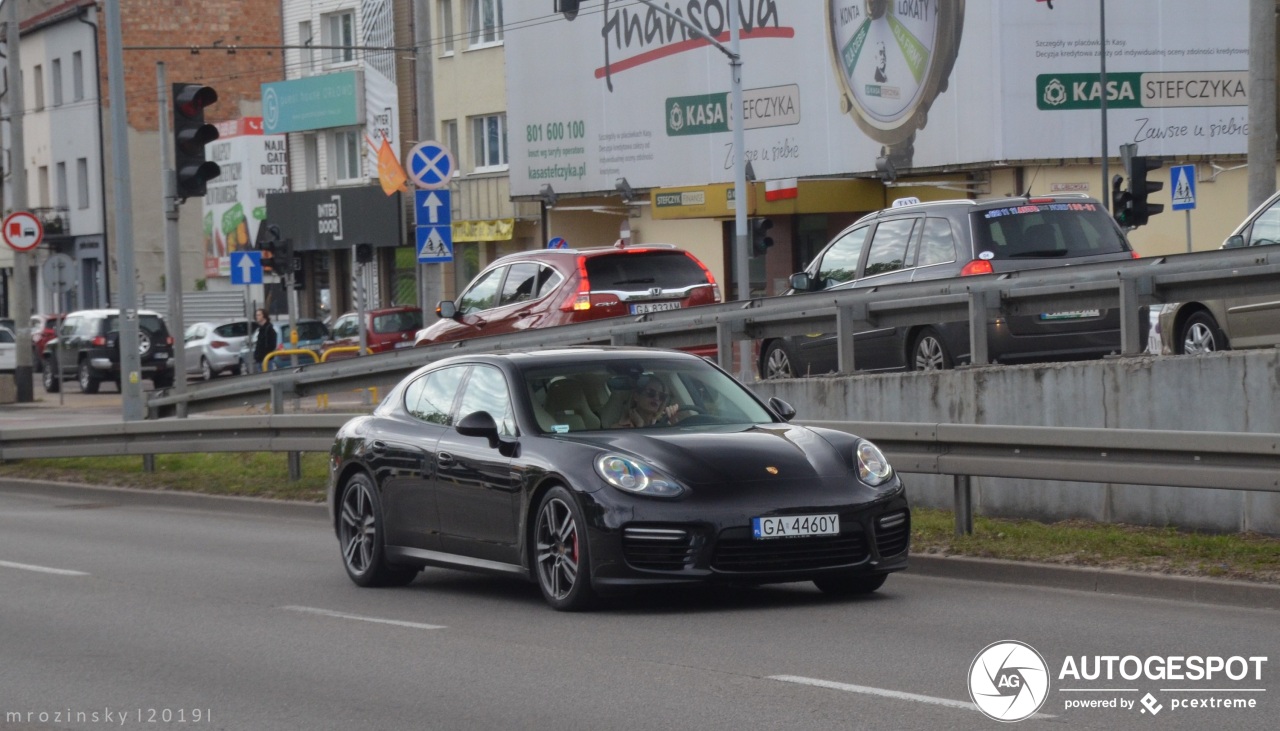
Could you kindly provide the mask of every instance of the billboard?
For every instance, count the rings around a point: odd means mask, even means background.
[[[1215,3],[1214,23],[1204,23],[1201,4],[1183,0],[1112,3],[1108,9],[1108,84],[1099,84],[1099,16],[1097,4],[1024,0],[828,0],[800,3],[771,0],[740,0],[743,108],[733,110],[728,56],[646,3],[585,1],[576,20],[547,22],[544,6],[522,2],[507,7],[506,53],[521,62],[506,64],[512,195],[531,196],[547,183],[558,193],[612,191],[621,176],[638,189],[731,181],[734,159],[731,130],[742,120],[747,160],[761,179],[875,174],[877,158],[890,157],[898,170],[1098,156],[1101,152],[1100,94],[1108,93],[1109,155],[1117,156],[1120,143],[1140,142],[1146,155],[1243,154],[1246,144],[1247,1]],[[665,0],[657,4],[728,44],[727,0]]]
[[[206,146],[206,157],[220,166],[222,174],[209,181],[203,203],[205,273],[207,277],[230,277],[229,255],[235,251],[254,248],[260,226],[266,215],[266,195],[289,191],[286,135],[264,135],[262,117],[250,117],[217,124],[219,138]]]

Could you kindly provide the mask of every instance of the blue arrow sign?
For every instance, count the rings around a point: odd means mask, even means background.
[[[444,189],[439,190],[415,190],[415,202],[416,224],[420,226],[430,226],[447,227],[451,226],[451,191]]]
[[[1194,165],[1171,166],[1171,183],[1170,188],[1172,200],[1172,211],[1196,209],[1196,178]]]
[[[430,226],[418,225],[416,229],[417,250],[419,263],[443,263],[453,261],[451,226]]]
[[[231,283],[239,285],[262,284],[263,280],[263,271],[260,251],[239,251],[230,253]]]
[[[433,141],[424,141],[414,146],[409,153],[407,171],[411,180],[420,188],[436,190],[447,187],[454,169],[453,156],[443,144]]]

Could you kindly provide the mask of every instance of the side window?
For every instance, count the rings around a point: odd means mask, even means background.
[[[514,304],[531,300],[537,296],[538,273],[539,267],[536,263],[526,262],[512,265],[504,284],[499,302],[499,306]]]
[[[1280,242],[1280,201],[1262,213],[1254,222],[1250,230],[1248,246],[1274,245]]]
[[[917,219],[907,218],[883,222],[878,225],[872,240],[863,276],[872,276],[899,270],[905,266],[912,232]]]
[[[509,391],[504,377],[500,370],[487,366],[476,366],[466,384],[458,414],[461,417],[477,411],[487,411],[494,419],[502,436],[513,436],[515,432],[514,421],[510,404]]]
[[[406,409],[412,416],[425,422],[447,426],[453,424],[449,412],[467,366],[457,366],[431,372],[421,377],[408,386],[404,393],[404,401]]]
[[[67,337],[73,335],[76,331],[80,318],[66,318],[59,330],[59,337]]]
[[[927,218],[925,222],[919,249],[917,266],[921,267],[937,264],[952,262],[956,260],[954,239],[949,221],[942,218]]]
[[[356,315],[341,317],[334,325],[332,333],[335,338],[353,337],[358,336],[358,320]]]
[[[549,293],[557,287],[564,278],[559,272],[550,266],[542,265],[538,275],[538,292],[536,296],[540,297]]]
[[[825,288],[853,280],[856,275],[858,263],[864,248],[869,227],[862,227],[844,234],[837,239],[823,255],[816,277]]]
[[[489,271],[476,280],[460,297],[457,304],[457,310],[462,314],[477,312],[492,308],[497,301],[499,287],[507,267],[501,267]]]

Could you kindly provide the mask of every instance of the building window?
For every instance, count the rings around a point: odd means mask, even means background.
[[[65,162],[57,162],[55,170],[55,196],[54,205],[58,207],[67,207],[69,198],[68,189],[67,167]]]
[[[303,151],[305,163],[305,189],[310,190],[319,188],[321,183],[320,177],[319,148],[316,134],[304,134],[303,139]]]
[[[333,154],[335,169],[335,179],[340,183],[358,181],[361,177],[361,146],[358,132],[353,130],[335,132],[333,136],[334,145]]]
[[[308,73],[314,71],[315,61],[314,50],[310,47],[314,45],[314,41],[312,33],[312,25],[310,21],[303,21],[298,23],[298,45],[309,47],[301,50],[301,61],[300,66]]]
[[[474,155],[475,172],[488,172],[506,168],[508,162],[505,123],[505,114],[476,117],[472,118],[471,131]]]
[[[460,171],[461,161],[458,157],[460,151],[458,144],[458,127],[457,120],[446,120],[442,122],[442,140],[454,157],[454,169],[453,174],[458,175]]]
[[[38,189],[37,193],[38,199],[38,207],[49,207],[50,180],[48,166],[39,166],[38,171]]]
[[[351,10],[323,16],[322,21],[324,25],[325,45],[344,47],[331,49],[328,54],[329,64],[337,64],[355,61],[355,31],[354,14]]]
[[[90,191],[89,170],[87,158],[77,158],[77,165],[78,209],[88,209],[90,206]]]
[[[51,66],[52,84],[52,100],[53,106],[60,106],[63,102],[63,88],[61,59],[54,59]]]
[[[454,30],[452,0],[438,0],[439,14],[439,32],[441,40],[441,55],[452,55],[454,51]]]
[[[84,68],[82,52],[77,51],[73,53],[73,101],[80,101],[85,98],[84,83]]]
[[[469,5],[468,14],[468,23],[469,47],[479,47],[501,43],[503,38],[502,0],[468,0]]]
[[[33,71],[34,95],[34,109],[38,111],[43,109],[45,105],[44,92],[44,78],[43,67],[40,65],[35,65]]]

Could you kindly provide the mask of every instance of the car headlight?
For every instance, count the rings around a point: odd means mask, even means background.
[[[893,469],[879,448],[869,441],[863,439],[858,441],[855,451],[859,479],[866,484],[872,486],[879,486],[890,478],[893,474]]]
[[[636,459],[615,454],[606,453],[597,456],[594,463],[597,472],[609,485],[626,492],[654,497],[673,498],[682,495],[685,489],[678,483],[653,467]]]

